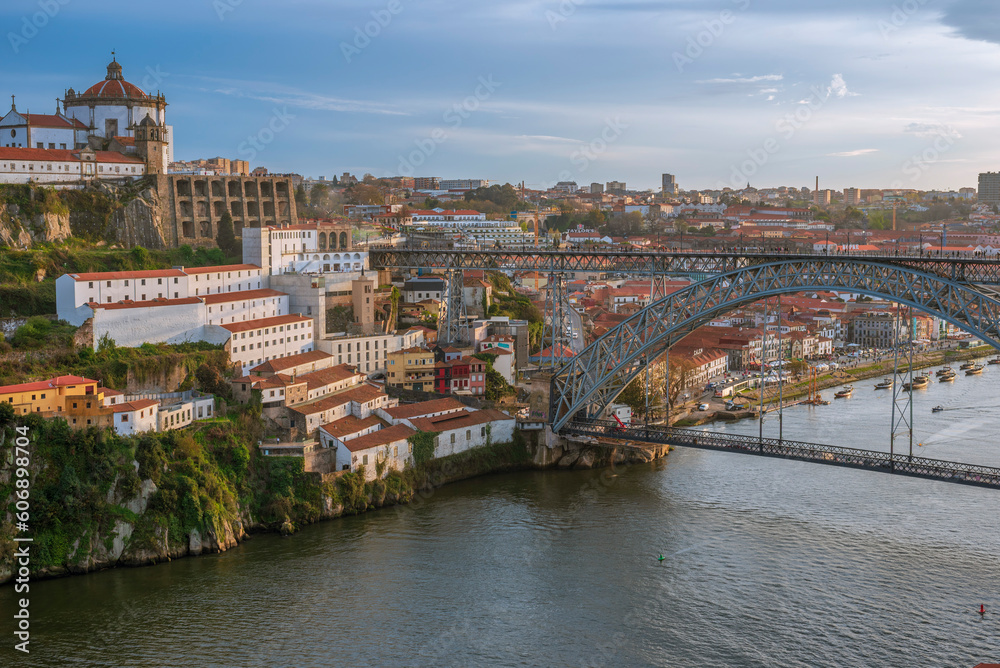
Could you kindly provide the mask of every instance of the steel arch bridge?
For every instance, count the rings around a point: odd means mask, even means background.
[[[787,293],[836,288],[894,301],[937,316],[1000,348],[1000,301],[971,285],[920,268],[873,259],[807,256],[793,256],[725,271],[655,302],[609,331],[554,374],[551,382],[549,415],[553,431],[560,432],[575,418],[596,419],[623,389],[645,369],[647,359],[654,359],[687,335],[720,314],[762,299]]]

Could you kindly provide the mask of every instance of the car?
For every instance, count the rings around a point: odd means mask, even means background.
[[[573,339],[578,339],[579,337],[578,333],[576,332],[574,332],[572,336]]]
[[[703,404],[699,404],[698,409],[700,411],[708,411],[710,407],[708,403],[701,403]]]

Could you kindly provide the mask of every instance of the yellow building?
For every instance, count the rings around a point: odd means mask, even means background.
[[[98,381],[88,379],[77,376],[59,376],[48,380],[0,387],[0,402],[6,403],[12,406],[16,415],[35,413],[45,417],[63,417],[73,426],[83,427],[103,425],[107,423],[107,417],[103,408],[104,388],[98,386]]]
[[[435,361],[433,351],[418,346],[387,354],[386,377],[387,386],[400,387],[410,390],[433,391],[434,385]]]

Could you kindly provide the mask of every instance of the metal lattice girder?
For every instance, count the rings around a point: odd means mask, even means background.
[[[653,425],[633,425],[624,429],[615,421],[589,420],[569,422],[565,429],[567,433],[634,442],[653,443],[781,458],[909,476],[955,483],[1000,489],[1000,468],[925,458],[907,455],[769,438],[761,439],[757,437]]]
[[[836,288],[890,300],[939,317],[1000,348],[1000,302],[966,285],[913,269],[869,260],[846,262],[840,257],[801,259],[785,259],[731,271],[692,285],[648,306],[608,332],[555,373],[551,382],[550,413],[554,430],[558,431],[577,413],[594,419],[643,368],[643,359],[654,359],[672,345],[716,316],[761,299],[786,293]]]
[[[844,263],[871,262],[911,269],[960,283],[1000,286],[1000,259],[981,257],[948,257],[870,253],[866,254],[829,256],[816,253],[785,253],[779,250],[746,253],[701,251],[689,252],[631,251],[542,251],[535,249],[488,249],[480,250],[420,249],[381,247],[373,245],[369,252],[370,267],[379,268],[419,269],[430,268],[482,269],[503,271],[586,272],[656,275],[696,275],[707,276],[772,262],[778,257],[791,261],[829,260]]]
[[[460,344],[467,342],[467,313],[463,294],[464,282],[463,272],[459,270],[448,270],[446,278],[446,285],[443,303],[444,313],[439,315],[439,343]]]

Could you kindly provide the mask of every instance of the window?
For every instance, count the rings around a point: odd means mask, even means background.
[[[455,435],[453,432],[450,436],[450,443],[453,444],[454,444],[456,440]]]
[[[126,413],[124,414],[122,414],[121,421],[122,423],[128,422],[128,414]]]
[[[367,465],[368,463],[368,455],[366,454],[364,455],[363,456],[363,465]]]
[[[89,288],[93,288],[94,286],[94,282],[92,281],[90,281],[88,286]]]

